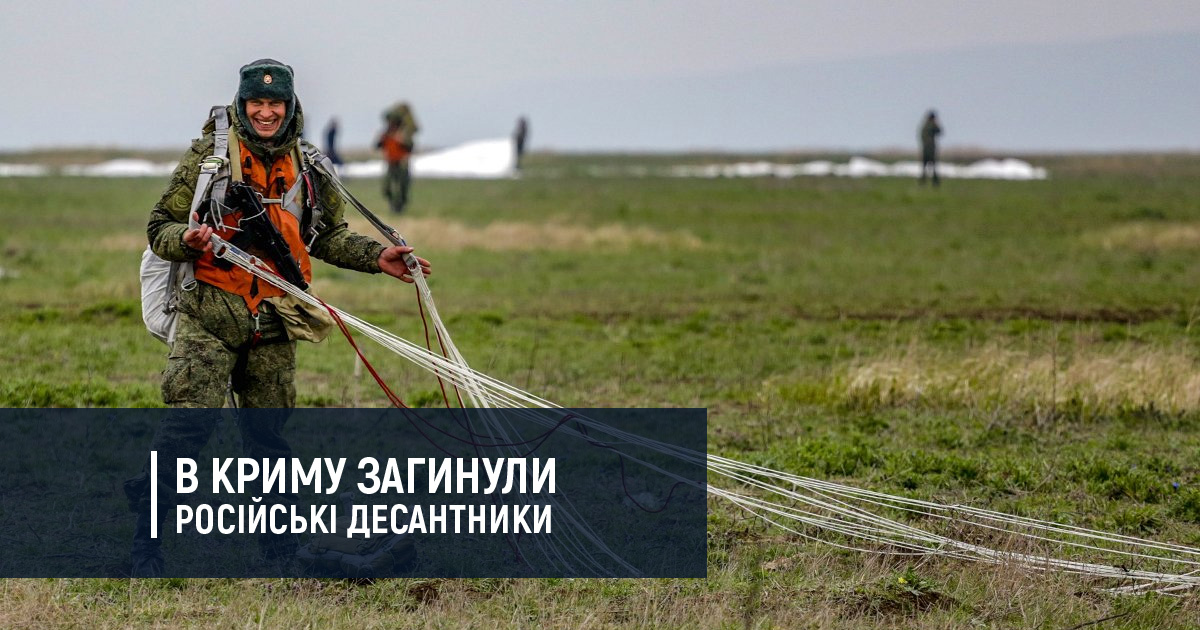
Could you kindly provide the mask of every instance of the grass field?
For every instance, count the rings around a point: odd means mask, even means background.
[[[709,451],[805,475],[946,503],[962,503],[1191,545],[1200,543],[1200,268],[1200,155],[1035,157],[1052,178],[1037,182],[951,181],[934,191],[903,179],[736,179],[587,178],[585,166],[672,159],[537,155],[520,181],[416,181],[412,211],[395,224],[436,268],[430,283],[455,341],[475,368],[566,406],[703,406],[709,408]],[[745,519],[727,505],[710,503],[708,580],[386,580],[368,584],[314,580],[6,580],[0,588],[0,627],[432,627],[1193,628],[1200,624],[1196,595],[1117,597],[1101,594],[1087,580],[937,559],[891,560],[810,543]],[[156,406],[166,348],[148,336],[140,320],[137,269],[148,211],[166,182],[150,179],[0,178],[0,371],[0,404],[7,406]],[[317,264],[316,293],[413,341],[423,338],[411,287]],[[301,406],[381,406],[387,400],[367,378],[354,378],[352,353],[342,340],[301,347],[297,379]],[[412,405],[437,404],[436,382],[400,360],[368,347],[367,354],[398,394]],[[375,181],[354,181],[350,187],[371,207],[384,208]]]

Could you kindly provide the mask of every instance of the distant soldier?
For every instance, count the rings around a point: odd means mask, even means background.
[[[526,143],[529,131],[529,125],[526,116],[521,116],[518,120],[514,132],[514,140],[516,155],[516,168],[521,169],[521,163],[525,150]]]
[[[386,127],[377,140],[376,145],[383,153],[388,166],[383,183],[383,194],[393,212],[397,214],[403,212],[409,197],[411,182],[409,159],[414,147],[414,137],[419,129],[411,108],[407,102],[400,102],[384,113]]]
[[[342,159],[336,148],[339,125],[338,118],[331,118],[325,129],[325,154],[335,166],[340,168],[343,163]]]
[[[939,186],[940,182],[937,167],[937,138],[942,132],[935,110],[929,110],[919,133],[922,150],[922,162],[919,182],[924,184],[927,173],[931,174],[933,187]]]

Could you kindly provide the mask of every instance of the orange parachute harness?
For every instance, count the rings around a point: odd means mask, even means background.
[[[318,167],[324,173],[332,172],[332,165],[323,165],[328,159],[316,148],[300,139],[297,149],[266,164],[251,153],[232,131],[226,106],[213,106],[210,111],[214,143],[212,154],[202,161],[187,219],[191,228],[199,227],[199,219],[218,227],[216,234],[229,239],[237,232],[240,211],[225,205],[226,190],[235,182],[245,182],[259,195],[269,219],[279,232],[299,267],[306,282],[311,281],[311,265],[307,251],[324,226],[310,167]],[[284,295],[282,290],[257,280],[240,268],[218,263],[210,252],[195,262],[175,262],[162,260],[148,246],[142,257],[140,272],[143,319],[149,332],[168,345],[172,345],[177,321],[180,292],[194,289],[197,279],[242,296],[255,316],[263,299]],[[274,261],[264,261],[274,269]]]
[[[233,180],[246,182],[262,197],[263,207],[270,221],[280,232],[300,267],[306,282],[311,282],[311,263],[301,235],[300,214],[302,180],[299,176],[299,156],[296,150],[279,157],[269,165],[253,154],[230,131],[229,153]],[[266,299],[285,295],[284,291],[267,283],[263,283],[240,267],[227,265],[218,265],[212,252],[206,252],[195,264],[194,274],[196,279],[242,297],[252,314],[257,314],[259,305]],[[243,217],[243,209],[226,208],[227,214],[222,211],[221,222],[215,233],[227,241],[233,241],[240,230],[239,224]],[[265,256],[264,261],[278,273],[276,262]]]

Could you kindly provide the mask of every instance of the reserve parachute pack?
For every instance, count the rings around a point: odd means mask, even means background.
[[[211,155],[202,160],[193,198],[188,213],[189,229],[198,228],[199,222],[192,218],[198,214],[212,225],[220,225],[225,214],[244,209],[225,205],[230,186],[243,183],[241,169],[232,167],[240,162],[240,150],[235,134],[232,143],[228,113],[225,106],[214,106],[210,112],[210,119],[214,124],[214,147]],[[151,335],[170,346],[173,342],[178,318],[179,291],[195,290],[194,265],[189,262],[173,262],[161,259],[148,245],[142,256],[139,273],[140,279],[143,321]],[[324,226],[322,222],[323,210],[318,202],[318,195],[310,177],[312,167],[327,177],[336,177],[333,165],[318,149],[300,139],[293,159],[298,172],[293,186],[279,199],[261,199],[262,203],[278,204],[298,220],[303,241],[309,249]],[[320,332],[299,338],[317,342],[324,336]]]

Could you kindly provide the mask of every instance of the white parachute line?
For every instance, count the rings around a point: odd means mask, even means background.
[[[957,505],[950,506],[863,490],[819,480],[797,476],[734,462],[736,468],[742,469],[751,468],[754,473],[805,487],[811,491],[824,490],[838,495],[851,496],[858,500],[886,507],[913,512],[936,518],[946,518],[945,514],[938,514],[933,511],[958,512],[980,518],[1047,531],[1129,545],[1148,547],[1171,552],[1192,555],[1200,555],[1200,549],[1117,534],[1030,518],[1008,515],[998,512]],[[917,506],[922,509],[906,508],[896,504]],[[717,465],[722,466],[729,460],[724,460]]]
[[[527,395],[512,387],[434,354],[422,347],[397,337],[344,311],[324,304],[318,299],[280,278],[270,268],[263,268],[255,258],[214,236],[214,251],[253,274],[312,306],[333,310],[346,325],[353,327],[379,343],[430,371],[441,370],[448,374],[453,374],[464,387],[478,391],[481,399],[488,397],[481,385],[524,399],[525,404],[539,404],[541,399]],[[561,515],[575,531],[581,532],[584,538],[630,573],[637,574],[637,569],[616,554],[571,510],[564,510]],[[587,561],[598,572],[612,574],[595,560],[580,542],[577,547]]]
[[[875,517],[867,513],[848,513],[843,510],[835,510],[843,516],[875,523],[878,527],[873,529],[868,526],[854,526],[851,530],[838,527],[828,528],[846,534],[869,532],[921,540],[931,543],[968,549],[977,554],[984,548],[974,545],[968,545],[940,535],[933,534],[895,522]],[[1058,545],[1095,550],[1107,553],[1147,559],[1159,562],[1170,563],[1197,564],[1186,560],[1149,555],[1061,540],[974,523],[969,524],[991,529],[1014,536],[1042,541]],[[787,515],[793,512],[794,508],[771,502],[751,500],[759,507],[781,515]],[[989,550],[987,553],[1001,553],[1013,558],[1033,558],[1045,561],[1055,561],[1046,555],[1002,551],[996,552]],[[795,499],[827,509],[831,509],[802,495],[792,495]],[[877,538],[864,534],[865,538],[896,544],[902,544],[891,538]],[[765,488],[770,488],[764,485],[752,484]],[[796,518],[806,522],[811,520]],[[812,515],[811,511],[802,513]],[[823,519],[827,517],[817,515]],[[940,518],[946,517],[935,515]]]
[[[1105,553],[1149,560],[1162,563],[1170,563],[1200,566],[1200,562],[1176,557],[1170,557],[1108,547],[1101,547],[1080,542],[1019,531],[985,523],[962,519],[956,519],[950,515],[918,510],[912,510],[881,502],[870,502],[879,506],[911,512],[946,521],[963,523],[975,527],[996,531],[1012,536],[1042,541],[1062,546],[1099,551]],[[793,499],[811,503],[811,501],[793,493],[781,492],[765,484],[754,484],[769,491],[773,491]],[[1118,544],[1129,545],[1128,541],[1102,536],[1086,536],[1086,538],[1096,539]],[[1152,544],[1150,545],[1136,545],[1135,548],[1153,548],[1170,552],[1178,551],[1174,549]],[[888,527],[904,527],[900,524],[890,520],[886,522]],[[1084,537],[1075,532],[1067,531],[1062,533]],[[862,514],[871,514],[863,511],[856,517],[865,518]],[[1039,528],[1044,532],[1050,528]],[[1021,522],[1013,526],[1022,526]]]
[[[808,540],[855,552],[910,556],[929,555],[939,550],[896,542],[884,539],[868,539],[873,541],[900,547],[908,547],[911,551],[903,552],[855,547],[812,536],[776,520],[757,511],[749,497],[730,492],[717,490],[713,492],[716,496],[720,496],[732,502],[756,517],[775,526]],[[798,520],[823,530],[830,530],[823,521],[815,520],[808,522],[788,516],[792,520]],[[846,534],[855,537],[862,537],[851,534]]]
[[[857,531],[838,527],[827,527],[824,521],[798,518],[768,505],[757,505],[746,497],[723,492],[716,492],[761,519],[804,538],[843,549],[892,555],[935,555],[996,564],[1013,563],[1027,568],[1041,570],[1052,568],[1108,579],[1126,579],[1194,586],[1200,586],[1200,577],[1194,577],[1192,573],[1182,575],[1124,569],[1107,565],[1061,560],[1047,556],[995,550],[939,537],[951,550],[940,547],[923,547],[897,540],[860,535]],[[874,549],[864,549],[813,537],[756,511],[750,505],[778,515],[849,536],[854,536],[880,543],[913,550],[909,553]]]
[[[942,544],[967,551],[970,555],[959,553],[949,553],[943,548],[928,548],[929,553],[976,559],[1016,562],[1024,566],[1052,565],[1056,568],[1107,578],[1127,578],[1175,583],[1200,584],[1200,579],[1181,578],[1173,574],[1131,570],[1105,565],[1060,560],[1041,554],[1025,554],[1017,552],[993,550],[943,537],[936,537]],[[1146,556],[1152,560],[1171,562],[1175,559],[1154,556]],[[903,544],[898,541],[886,539],[879,541],[892,544]],[[1092,547],[1106,553],[1111,553],[1116,550]],[[1048,542],[1059,543],[1064,541],[1044,539]]]
[[[832,509],[806,496],[796,496],[797,501],[825,509],[825,514],[814,513],[766,500],[744,497],[744,502],[779,515],[792,517],[807,523],[821,526],[848,535],[853,535],[880,542],[888,542],[899,545],[909,545],[896,538],[919,541],[931,545],[942,545],[948,542],[946,538],[877,517],[866,519],[856,514],[848,514],[843,510]],[[829,511],[842,516],[850,520],[836,520],[828,516]],[[863,524],[854,523],[862,520]]]
[[[813,498],[808,496],[771,486],[751,478],[739,476],[730,477],[752,487],[756,487],[785,496],[795,501],[852,519],[863,521],[876,527],[876,531],[891,531],[897,535],[905,535],[920,539],[925,538],[930,542],[943,542],[940,538],[914,527],[904,525],[882,517],[858,511],[847,510]],[[761,499],[761,505],[783,505]]]
[[[948,506],[930,502],[891,495],[851,487],[820,480],[797,476],[729,460],[710,455],[710,459],[717,460],[717,466],[726,466],[785,481],[808,488],[821,488],[837,494],[853,496],[865,500],[869,498],[882,501],[881,505],[889,505],[898,509],[903,509],[890,503],[899,503],[913,505],[932,510],[949,510],[965,512],[984,518],[991,518],[1002,521],[1018,523],[1032,527],[1046,527],[1077,535],[1092,534],[1130,544],[1159,546],[1165,550],[1177,551],[1192,554],[1200,554],[1200,549],[1165,543],[1159,543],[1144,539],[1041,520],[1003,514],[1003,513],[958,505]]]
[[[1200,577],[1123,569],[1114,566],[1063,560],[1044,556],[994,550],[942,537],[872,514],[837,497],[944,520],[960,522],[1042,542],[1156,561],[1196,565],[1200,562],[1125,551],[1043,536],[960,518],[956,514],[1034,530],[1199,557],[1200,549],[958,505],[950,506],[880,493],[785,473],[636,436],[577,415],[579,423],[624,442],[695,463],[702,462],[713,472],[750,486],[822,509],[851,521],[847,522],[705,486],[709,493],[728,499],[766,521],[805,538],[853,549],[803,534],[755,511],[765,511],[821,529],[929,553],[993,562],[1015,562],[1038,571],[1050,568],[1107,578],[1129,579],[1186,586],[1200,585]],[[447,356],[443,357],[329,305],[279,278],[261,262],[214,236],[214,252],[308,304],[333,310],[346,326],[356,329],[380,345],[457,386],[478,407],[502,406],[562,409],[557,405],[469,368],[445,328],[424,278],[418,272],[413,276]],[[486,417],[484,430],[510,443],[515,442],[498,417]],[[753,478],[755,475],[787,483],[824,497],[820,500]],[[585,524],[569,521],[593,544],[604,545]],[[886,537],[892,535],[940,546],[925,547]],[[554,426],[553,420],[537,413],[528,417],[546,426]],[[567,429],[566,434],[596,442],[595,438]],[[651,465],[644,460],[620,453],[641,465]],[[693,485],[697,484],[656,468],[667,475]]]

